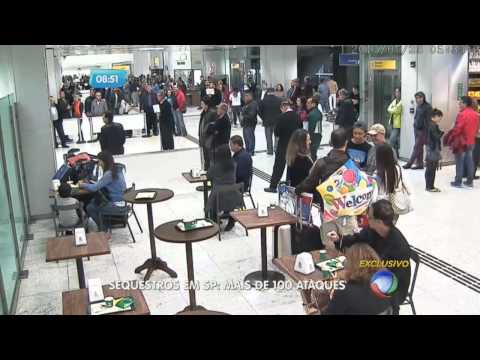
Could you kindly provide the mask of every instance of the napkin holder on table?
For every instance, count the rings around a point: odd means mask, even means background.
[[[313,258],[311,254],[306,252],[304,252],[297,255],[295,261],[294,270],[297,272],[307,275],[312,273],[316,270],[315,269]]]
[[[74,231],[75,246],[83,246],[87,245],[87,240],[85,230],[84,228],[75,228]]]

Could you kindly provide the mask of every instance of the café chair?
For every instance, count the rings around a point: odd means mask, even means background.
[[[111,233],[113,228],[123,228],[128,227],[131,236],[134,244],[136,241],[131,228],[128,220],[130,215],[131,207],[126,204],[121,213],[102,213],[100,217],[101,224],[99,228],[104,229],[104,224],[108,224],[108,228],[107,231]]]
[[[251,192],[251,188],[253,179],[253,171],[251,175],[250,174],[249,182],[245,190],[244,191],[243,196],[245,197],[249,197],[252,203],[253,208],[256,208],[255,203],[252,196]]]
[[[411,283],[405,301],[400,305],[410,305],[412,310],[413,315],[416,315],[416,312],[413,300],[413,294],[415,286],[418,270],[420,263],[420,259],[418,253],[412,249],[411,248],[411,253],[410,257],[411,259],[415,264],[415,266]]]
[[[73,233],[75,228],[82,227],[87,228],[87,223],[88,219],[85,215],[82,208],[82,203],[78,202],[72,205],[58,205],[55,201],[55,204],[51,204],[51,208],[53,213],[52,219],[54,224],[55,234],[56,237],[62,236],[66,236],[66,232],[68,231]],[[67,211],[70,210],[74,210],[79,214],[79,219],[77,223],[70,226],[65,226],[61,224],[59,219],[60,211]]]
[[[137,216],[134,210],[134,204],[128,204],[129,212],[129,218],[133,215],[139,228],[141,233],[143,233],[143,230],[141,226]],[[123,172],[125,179],[126,177],[126,167],[124,164],[120,163],[115,163],[115,165]],[[126,189],[124,193],[125,194],[131,191],[135,190],[135,183],[132,183],[132,186]]]
[[[218,227],[219,225],[220,230],[218,234],[219,238],[219,241],[221,241],[221,233],[222,231],[220,227],[221,223],[221,219],[224,211],[221,207],[220,198],[223,198],[229,194],[237,192],[239,196],[239,203],[235,205],[235,209],[239,208],[245,211],[246,207],[243,196],[244,190],[244,183],[237,183],[239,184],[227,185],[219,185],[214,188],[216,201],[215,206],[215,211]]]

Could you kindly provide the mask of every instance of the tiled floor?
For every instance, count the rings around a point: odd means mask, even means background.
[[[454,167],[445,167],[438,173],[436,185],[443,191],[438,194],[424,192],[423,172],[410,170],[403,173],[413,192],[414,212],[400,218],[398,226],[412,245],[480,278],[478,225],[480,221],[480,214],[476,205],[480,202],[480,184],[472,190],[450,188],[449,183],[454,175]],[[202,216],[202,193],[195,191],[195,186],[185,181],[181,175],[182,171],[199,167],[200,158],[198,149],[167,153],[155,153],[121,157],[121,161],[126,164],[128,180],[135,182],[137,187],[162,187],[172,189],[175,193],[175,197],[166,202],[154,205],[154,221],[157,225],[170,220]],[[78,288],[75,261],[45,263],[46,238],[54,235],[51,221],[40,221],[32,225],[31,232],[36,236],[29,242],[26,255],[25,268],[29,270],[29,278],[21,281],[17,314],[62,314],[61,292]],[[251,271],[260,269],[260,231],[249,231],[249,238],[238,224],[232,232],[224,234],[220,243],[216,237],[193,245],[195,277],[204,288],[207,281],[223,283],[240,280]],[[303,314],[300,296],[296,290],[249,290],[221,291],[203,289],[197,292],[197,303],[209,309],[235,314]],[[419,270],[414,297],[417,314],[480,314],[480,294],[422,264]],[[143,276],[135,274],[133,270],[149,256],[149,241],[146,233],[141,234],[133,218],[131,223],[137,242],[133,245],[127,229],[114,230],[114,239],[111,244],[112,254],[85,259],[85,270],[87,278],[100,277],[105,284],[117,280],[141,280]],[[188,292],[182,288],[178,290],[146,290],[145,296],[152,314],[173,314],[182,309],[188,304]],[[151,281],[163,281],[165,286],[169,282],[179,281],[182,287],[187,278],[185,251],[184,245],[164,243],[157,240],[157,252],[178,274],[178,280],[171,279],[164,273],[157,271],[152,275]],[[270,203],[276,199],[276,195],[265,193],[262,189],[269,184],[255,176],[253,183],[253,194],[255,201]],[[275,157],[260,153],[254,157],[254,166],[270,174]],[[188,131],[195,137],[198,130],[198,115],[184,117]],[[264,129],[260,126],[256,130],[258,150],[265,149]],[[136,211],[144,230],[147,225],[146,209],[136,205]],[[138,152],[145,152],[149,139],[137,142]],[[271,259],[271,231],[268,235],[268,255]],[[404,306],[401,310],[401,314],[411,314],[410,307]],[[196,147],[193,143],[183,138],[186,147]],[[233,133],[241,133],[240,129],[234,129]],[[131,149],[127,143],[127,152],[132,153]],[[329,150],[325,148],[320,150],[322,154]],[[274,268],[269,260],[269,267]]]

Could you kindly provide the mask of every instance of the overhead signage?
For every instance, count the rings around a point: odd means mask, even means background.
[[[128,72],[125,70],[105,69],[91,70],[90,79],[90,86],[93,88],[119,88],[123,86],[127,82]]]
[[[369,65],[370,69],[375,70],[396,70],[396,60],[370,60]]]
[[[130,65],[122,65],[118,64],[120,65],[112,65],[112,69],[115,70],[124,70],[128,72],[130,71]]]
[[[360,62],[359,55],[358,53],[346,53],[342,54],[339,54],[339,65],[342,66],[358,66]]]

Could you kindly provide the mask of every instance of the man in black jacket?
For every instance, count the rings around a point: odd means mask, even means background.
[[[257,123],[258,106],[256,101],[253,99],[253,95],[251,92],[247,91],[244,96],[246,106],[243,107],[242,112],[243,117],[241,121],[241,125],[243,126],[243,135],[247,152],[252,156],[254,156],[255,150],[255,130]]]
[[[417,92],[415,95],[415,99],[417,105],[414,118],[414,130],[415,142],[413,150],[410,158],[408,162],[402,167],[405,169],[424,169],[424,147],[426,140],[426,133],[427,125],[430,121],[431,117],[432,108],[430,104],[426,102],[426,98],[424,92]],[[412,166],[416,161],[416,166]]]
[[[368,213],[368,218],[369,224],[367,228],[356,234],[348,236],[339,237],[337,233],[334,231],[328,233],[326,247],[331,248],[335,247],[340,250],[350,246],[358,242],[366,243],[372,247],[377,253],[382,261],[396,260],[396,266],[386,267],[398,278],[398,287],[391,297],[391,301],[394,314],[399,314],[399,306],[402,304],[406,297],[410,283],[411,269],[410,264],[411,250],[407,241],[401,232],[394,226],[393,221],[395,214],[391,204],[388,200],[383,199],[378,201],[371,206]],[[407,264],[406,266],[400,264]]]
[[[266,192],[275,193],[277,192],[277,187],[285,169],[286,161],[286,153],[288,144],[294,131],[300,128],[300,121],[297,113],[293,111],[288,101],[283,101],[280,108],[282,113],[279,117],[274,132],[276,137],[278,137],[278,143],[275,156],[275,160],[270,185],[269,187],[264,189]]]
[[[90,89],[90,95],[85,99],[84,106],[85,114],[88,116],[86,117],[91,117],[91,107],[92,103],[95,99],[95,89]]]
[[[353,126],[356,121],[355,110],[354,105],[352,101],[348,95],[348,91],[344,89],[340,89],[338,93],[339,97],[338,110],[335,122],[336,125],[345,129],[347,138],[351,138]]]
[[[104,114],[103,119],[105,125],[101,129],[100,137],[99,138],[102,151],[109,151],[113,155],[123,155],[124,153],[125,135],[123,126],[121,124],[113,122],[113,113],[109,111]]]
[[[338,169],[348,161],[349,157],[346,152],[346,149],[348,140],[344,129],[340,128],[334,130],[331,135],[330,145],[334,148],[325,157],[317,160],[314,164],[307,178],[296,187],[296,194],[299,195],[304,192],[310,193],[314,193],[314,202],[319,203],[323,213],[323,201],[316,190],[319,185],[326,180]]]
[[[243,183],[245,190],[249,189],[250,185],[250,181],[252,177],[253,173],[253,169],[252,160],[251,156],[246,152],[244,148],[243,139],[238,135],[234,135],[230,140],[230,149],[234,154],[232,158],[237,164],[236,171],[236,183]]]
[[[200,116],[199,127],[199,144],[201,152],[202,165],[203,169],[207,171],[210,167],[210,150],[212,146],[213,142],[213,136],[207,133],[209,126],[216,121],[217,114],[216,113],[216,108],[211,103],[211,98],[207,96],[201,100],[201,105],[203,110]]]
[[[265,129],[265,133],[267,144],[267,155],[273,155],[274,148],[273,143],[273,135],[276,122],[278,118],[281,113],[280,107],[282,100],[277,96],[276,96],[273,88],[269,88],[263,99],[259,105],[259,115],[261,118]]]

